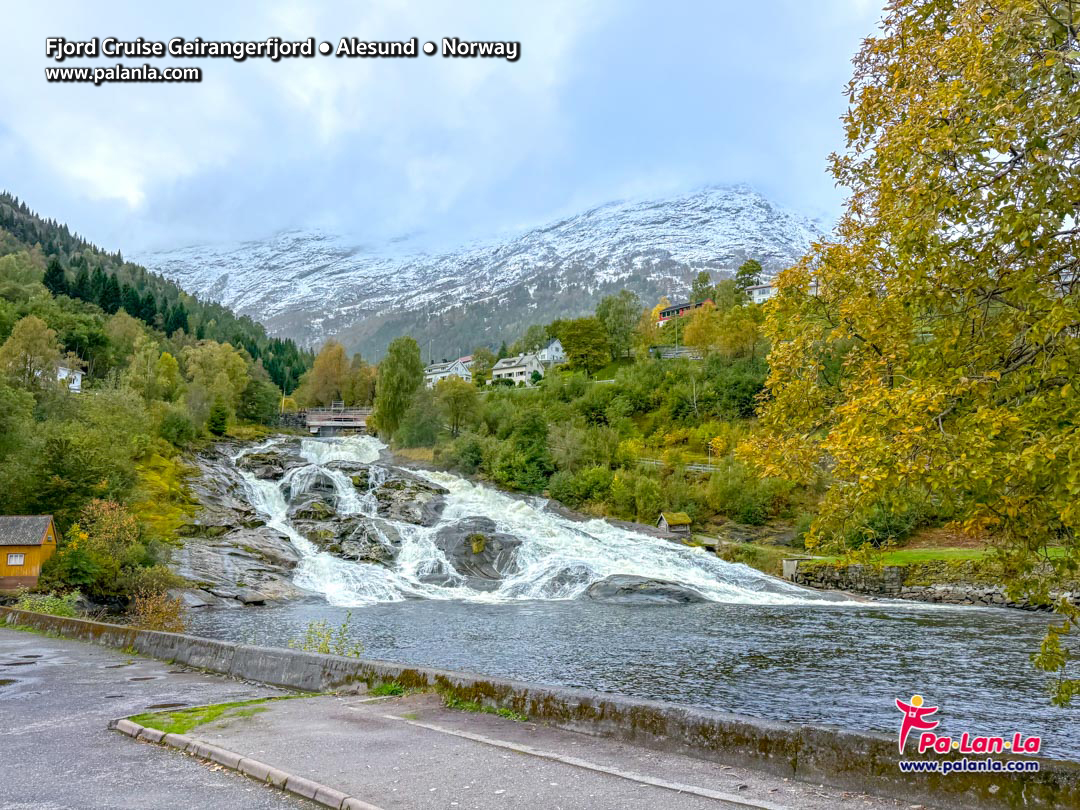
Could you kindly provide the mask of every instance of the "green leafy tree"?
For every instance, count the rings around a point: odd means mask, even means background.
[[[740,266],[736,272],[734,281],[737,287],[741,292],[745,292],[748,288],[759,284],[763,274],[763,268],[759,261],[755,259],[749,259]]]
[[[380,433],[391,438],[397,431],[414,394],[423,384],[424,369],[418,344],[412,337],[400,337],[391,342],[385,357],[379,365],[376,387],[375,403],[372,418]]]
[[[606,365],[610,360],[610,353],[607,332],[597,317],[586,317],[566,322],[562,329],[561,341],[565,351],[569,367],[591,373]]]
[[[395,436],[396,443],[405,447],[430,446],[435,444],[442,426],[443,418],[439,400],[431,389],[421,386],[414,394],[402,418]]]
[[[690,302],[698,302],[705,301],[713,297],[713,286],[710,274],[706,271],[700,271],[692,283]]]
[[[61,359],[60,348],[55,331],[49,328],[45,322],[36,316],[31,315],[23,318],[16,323],[10,335],[0,348],[0,370],[8,375],[25,389],[48,387],[56,383],[57,368]]]
[[[633,333],[642,315],[642,303],[637,294],[632,291],[624,289],[616,295],[603,297],[596,309],[596,315],[602,324],[606,333],[612,359],[629,355]]]
[[[492,368],[497,361],[495,353],[486,347],[479,347],[473,350],[473,364],[471,370],[474,380],[478,383],[482,383],[487,382],[490,378]]]
[[[229,407],[223,395],[216,396],[210,409],[207,421],[207,428],[212,435],[221,436],[225,434],[228,428],[229,416]]]
[[[452,435],[457,437],[462,426],[474,420],[479,407],[479,396],[474,386],[457,377],[451,377],[439,381],[435,387],[437,397],[449,421]]]

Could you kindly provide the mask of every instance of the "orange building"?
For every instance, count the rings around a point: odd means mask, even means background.
[[[57,549],[57,534],[52,515],[38,516],[0,516],[0,592],[35,587],[38,581],[42,565]]]

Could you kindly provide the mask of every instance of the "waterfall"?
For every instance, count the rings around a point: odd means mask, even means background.
[[[270,526],[286,535],[302,557],[294,575],[296,585],[323,595],[331,604],[349,606],[416,598],[497,602],[526,599],[570,599],[580,597],[591,584],[611,575],[624,574],[674,582],[688,586],[712,601],[751,604],[790,604],[831,602],[857,604],[839,595],[818,593],[768,576],[744,565],[725,562],[711,553],[611,525],[599,519],[578,522],[549,511],[543,498],[518,498],[445,472],[422,472],[416,474],[448,490],[445,508],[437,525],[426,527],[380,518],[401,538],[393,563],[388,566],[349,561],[320,550],[289,522],[289,502],[321,481],[331,481],[337,515],[377,517],[376,491],[389,472],[376,464],[384,445],[373,437],[361,436],[339,439],[303,439],[299,454],[307,464],[290,469],[280,481],[261,480],[241,469],[251,504]],[[520,539],[516,568],[492,590],[482,591],[471,588],[434,541],[439,528],[473,516],[492,520],[498,531]],[[348,475],[331,466],[334,461],[367,465],[369,489],[359,493]],[[269,450],[284,440],[274,439],[236,454],[234,462],[250,452]],[[389,543],[376,520],[372,528]],[[435,576],[441,584],[424,580]]]

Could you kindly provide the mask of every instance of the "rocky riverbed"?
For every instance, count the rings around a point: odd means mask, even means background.
[[[398,467],[380,443],[368,437],[322,440],[283,437],[256,445],[220,443],[197,456],[200,473],[192,488],[203,508],[184,530],[184,546],[174,557],[174,569],[191,583],[182,596],[188,607],[262,605],[321,597],[337,604],[366,604],[412,598],[483,600],[580,598],[620,603],[683,604],[712,600],[787,601],[819,598],[813,593],[656,536],[656,532],[568,515],[541,499],[511,496],[449,474]]]

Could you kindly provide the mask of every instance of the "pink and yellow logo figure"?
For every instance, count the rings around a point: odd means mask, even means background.
[[[917,694],[911,697],[910,703],[906,703],[899,699],[895,701],[897,708],[904,714],[899,737],[899,752],[903,755],[907,738],[911,730],[928,731],[937,727],[940,721],[927,719],[931,715],[938,711],[938,707],[923,706],[924,701],[922,696]]]

